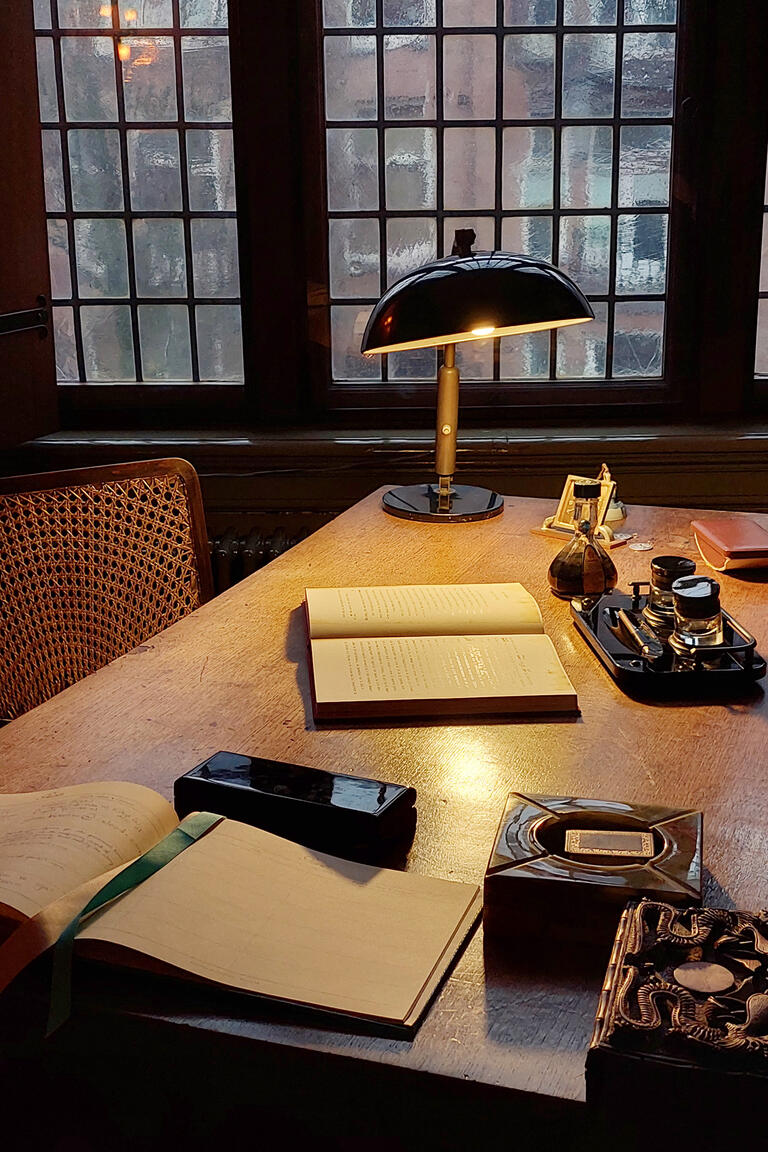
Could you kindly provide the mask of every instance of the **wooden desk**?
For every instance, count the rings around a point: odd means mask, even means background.
[[[559,543],[529,533],[552,509],[550,502],[509,497],[503,516],[485,523],[435,527],[394,519],[381,512],[376,492],[276,561],[144,645],[0,731],[0,789],[19,792],[90,780],[132,779],[171,795],[173,779],[219,748],[410,783],[417,788],[419,820],[408,868],[480,883],[502,806],[509,790],[661,802],[704,809],[709,902],[757,908],[768,903],[768,798],[764,776],[768,710],[760,688],[745,702],[726,705],[656,705],[633,702],[617,689],[571,625],[568,606],[549,595],[545,574]],[[205,1062],[205,1079],[239,1061],[253,1076],[247,1108],[290,1085],[318,1111],[307,1130],[317,1148],[324,1122],[334,1127],[333,1148],[411,1147],[465,1148],[460,1124],[477,1136],[532,1118],[573,1142],[584,1113],[583,1067],[601,973],[569,971],[569,957],[544,974],[484,948],[478,931],[412,1043],[357,1037],[241,1015],[243,999],[212,1011],[175,1010],[162,1003],[136,1015],[156,1019],[163,1045],[182,1034],[187,1059]],[[311,719],[302,606],[305,585],[486,581],[520,580],[541,603],[546,627],[577,690],[583,714],[578,722],[523,722],[315,727]],[[614,551],[621,585],[646,575],[653,554],[681,552],[698,558],[689,533],[690,511],[632,507],[628,527],[654,544],[652,552]],[[753,631],[763,653],[768,652],[768,589],[753,578],[722,577],[724,606]],[[143,1064],[125,1020],[106,1029],[97,1016],[69,1025],[58,1042],[65,1058],[79,1027],[95,1064],[110,1044],[129,1045],[126,1065]],[[183,1106],[189,1114],[200,1064]],[[285,1124],[301,1124],[294,1106]]]

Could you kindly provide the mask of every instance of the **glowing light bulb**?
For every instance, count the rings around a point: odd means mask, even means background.
[[[473,335],[480,336],[485,336],[489,335],[494,332],[495,328],[494,324],[489,326],[485,326],[472,329],[471,332]]]
[[[124,10],[124,18],[126,22],[135,22],[138,18],[138,14],[136,8],[128,8]]]
[[[99,15],[104,18],[110,18],[112,13],[112,8],[111,4],[102,4],[99,9]]]
[[[131,46],[122,41],[118,43],[117,48],[118,56],[120,60],[126,62],[130,60],[131,56]]]

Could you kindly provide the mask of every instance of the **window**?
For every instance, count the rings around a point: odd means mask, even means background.
[[[226,0],[124,0],[114,4],[88,0],[35,0],[36,46],[58,380],[72,382],[242,381],[243,375]]]
[[[435,377],[434,350],[389,355],[383,363],[359,355],[360,336],[371,305],[394,280],[428,260],[450,254],[455,228],[473,228],[479,250],[505,249],[552,261],[570,275],[593,302],[596,319],[588,327],[460,345],[456,352],[464,380],[654,379],[662,375],[677,22],[677,0],[564,0],[559,9],[554,0],[504,0],[502,23],[495,0],[419,0],[362,4],[353,0],[324,0],[324,72],[330,292],[331,371],[334,382],[374,379],[421,380]]]
[[[431,420],[436,359],[433,351],[362,361],[357,350],[367,311],[397,274],[449,251],[455,227],[474,227],[478,246],[515,248],[554,259],[588,291],[598,320],[580,329],[463,346],[463,415],[503,425],[517,419],[631,420],[750,413],[768,397],[765,362],[768,286],[760,271],[768,123],[768,5],[714,0],[295,0],[258,4],[243,0],[10,0],[11,7],[34,12],[60,386],[67,421],[83,425],[100,408],[109,422],[171,420],[372,423]]]

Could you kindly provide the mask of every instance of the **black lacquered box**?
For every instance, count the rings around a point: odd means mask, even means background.
[[[648,1148],[650,1118],[655,1140],[664,1147],[722,1148],[727,1147],[764,1148],[768,1143],[765,1115],[768,1098],[768,912],[752,913],[710,908],[676,908],[666,902],[646,900],[628,907],[622,917],[606,975],[587,1061],[587,1098],[597,1135],[622,1149]]]
[[[486,872],[484,886],[484,923],[487,933],[507,937],[559,939],[571,943],[610,945],[626,901],[650,896],[678,905],[701,902],[702,838],[702,814],[697,811],[593,799],[511,793],[507,803]],[[634,848],[629,854],[625,846],[628,841]]]

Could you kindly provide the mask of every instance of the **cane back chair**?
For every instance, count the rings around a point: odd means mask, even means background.
[[[212,596],[211,571],[200,486],[195,469],[185,460],[167,459],[0,479],[0,720],[13,719],[141,643],[194,610]]]

